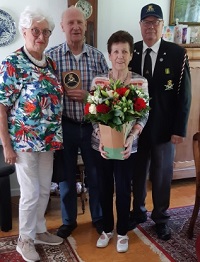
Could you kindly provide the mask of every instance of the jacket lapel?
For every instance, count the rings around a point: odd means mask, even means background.
[[[156,62],[154,69],[154,75],[157,75],[158,76],[160,71],[163,70],[164,65],[166,65],[167,57],[167,49],[168,49],[165,43],[166,42],[161,39],[161,41],[160,48],[159,48],[157,57]]]
[[[143,42],[141,41],[136,44],[138,45],[135,45],[134,52],[133,57],[134,55],[134,64],[135,72],[136,72],[141,75],[142,75],[141,68],[142,54],[143,46]]]

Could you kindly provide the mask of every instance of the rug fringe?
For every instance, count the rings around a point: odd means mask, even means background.
[[[76,240],[71,236],[70,236],[67,238],[74,251],[76,254],[76,255],[80,261],[80,262],[84,262],[80,257],[77,252],[76,250],[77,248]]]
[[[147,245],[151,247],[150,248],[154,253],[158,254],[161,260],[161,262],[170,262],[170,261],[161,250],[158,249],[146,236],[137,228],[136,228],[133,230],[136,235]]]

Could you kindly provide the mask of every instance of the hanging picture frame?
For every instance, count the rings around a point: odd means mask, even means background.
[[[175,25],[177,19],[180,24],[194,25],[200,25],[200,0],[171,0],[170,5],[170,12],[169,25]]]

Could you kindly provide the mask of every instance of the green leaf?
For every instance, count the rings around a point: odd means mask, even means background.
[[[102,95],[106,97],[110,97],[109,96],[106,91],[102,90],[101,91]]]
[[[118,117],[114,117],[113,119],[113,123],[117,125],[121,125],[122,123],[121,119]]]
[[[129,89],[125,92],[124,96],[127,97],[129,95],[130,91],[130,89]]]
[[[114,116],[121,116],[122,114],[121,110],[116,109],[115,111],[114,109]]]
[[[105,100],[105,104],[109,106],[110,104],[109,100]]]

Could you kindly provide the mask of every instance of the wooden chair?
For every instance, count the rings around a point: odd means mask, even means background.
[[[81,184],[81,188],[80,192],[77,192],[78,197],[80,197],[81,201],[83,215],[85,212],[85,201],[87,201],[86,191],[87,193],[87,191],[85,187],[85,168],[82,158],[81,154],[79,152],[77,159],[77,173],[76,182]]]
[[[193,152],[195,165],[196,173],[196,189],[195,202],[193,211],[189,226],[188,231],[188,237],[191,239],[193,237],[193,233],[194,227],[198,214],[200,206],[200,132],[197,132],[193,137]]]
[[[200,233],[197,237],[195,244],[196,253],[197,257],[197,261],[200,262]]]
[[[85,186],[85,167],[82,158],[80,150],[78,151],[77,160],[77,164],[76,173],[77,171],[76,178],[76,182],[80,184],[81,189],[78,193],[77,191],[77,196],[80,197],[81,201],[82,208],[82,212],[85,213],[85,203],[87,200],[87,190]],[[53,171],[52,182],[59,184],[59,182],[64,181],[65,173],[64,174],[63,164],[65,160],[64,155],[64,150],[57,150],[54,154],[54,160]],[[59,185],[57,192],[50,195],[55,195],[59,196],[60,195],[59,190]]]

